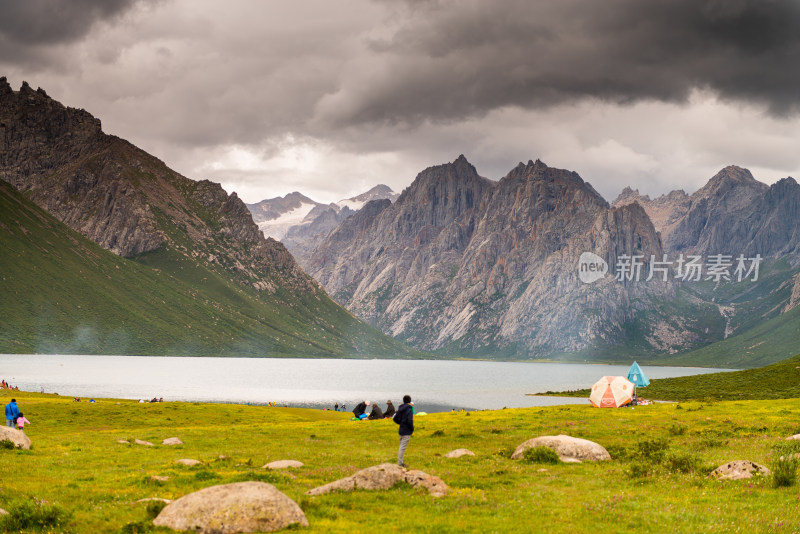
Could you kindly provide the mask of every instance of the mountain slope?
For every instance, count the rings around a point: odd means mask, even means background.
[[[102,133],[99,121],[84,111],[67,108],[24,84],[19,92],[12,91],[4,78],[0,78],[0,177],[59,220],[113,252],[151,266],[145,270],[139,265],[118,273],[123,266],[95,251],[83,253],[87,265],[72,261],[60,266],[47,263],[54,258],[33,253],[39,247],[48,248],[41,242],[24,243],[25,231],[15,229],[14,212],[4,213],[3,223],[11,230],[20,263],[9,266],[16,275],[3,289],[5,332],[16,333],[4,342],[13,352],[70,350],[67,340],[88,321],[105,341],[80,345],[83,352],[109,352],[112,332],[133,338],[120,344],[120,350],[150,354],[345,355],[405,355],[413,352],[362,323],[333,302],[315,282],[303,272],[280,243],[263,238],[243,202],[211,181],[194,182],[170,170],[164,163],[123,140]],[[102,284],[81,285],[84,270],[101,266],[120,276],[110,288]],[[63,280],[55,302],[47,304],[48,286],[59,273]],[[42,280],[30,274],[40,268],[54,274]],[[48,326],[51,316],[58,316],[61,327],[51,332]],[[75,299],[84,301],[78,311],[68,303]],[[166,279],[168,288],[153,286],[152,282]],[[129,272],[137,282],[122,281]],[[70,256],[64,244],[62,259]],[[17,299],[21,290],[31,296]],[[99,316],[94,308],[108,310]],[[41,216],[25,215],[31,221]],[[153,301],[150,294],[163,297]],[[8,205],[23,201],[18,197]]]

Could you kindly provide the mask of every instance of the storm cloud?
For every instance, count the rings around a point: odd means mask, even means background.
[[[370,54],[352,66],[340,89],[320,102],[324,115],[338,122],[416,122],[428,120],[458,120],[506,106],[541,108],[586,98],[624,105],[646,99],[685,104],[694,89],[709,89],[726,98],[764,104],[775,115],[797,112],[800,98],[800,3],[795,0],[734,0],[730,1],[666,0],[563,0],[544,2],[509,0],[494,2],[445,0],[437,2],[414,2],[391,35],[369,41]]]
[[[0,0],[0,73],[18,86],[24,79],[69,106],[85,108],[103,121],[104,130],[132,141],[191,178],[214,180],[251,202],[299,190],[320,201],[336,201],[383,182],[400,191],[421,169],[466,155],[484,176],[498,180],[520,161],[541,158],[548,164],[577,171],[608,198],[628,184],[652,195],[680,187],[692,192],[726,164],[749,166],[757,178],[769,182],[800,171],[796,140],[800,134],[800,3],[795,0],[548,0],[407,0],[302,1],[217,0]]]

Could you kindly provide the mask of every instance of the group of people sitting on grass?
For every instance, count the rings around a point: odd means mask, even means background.
[[[359,420],[364,419],[373,420],[377,419],[392,418],[396,412],[395,408],[391,400],[387,400],[387,407],[384,412],[377,404],[373,405],[370,401],[366,400],[356,405],[356,406],[353,410],[354,418]],[[372,406],[371,412],[367,416],[366,411],[368,406]]]
[[[4,389],[14,390],[15,391],[19,391],[19,387],[17,386],[11,386],[8,382],[3,379],[0,383],[0,387]]]

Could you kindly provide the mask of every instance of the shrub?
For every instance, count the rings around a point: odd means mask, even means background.
[[[676,423],[669,427],[669,434],[675,436],[683,435],[687,433],[689,426],[684,424]]]
[[[515,449],[507,446],[503,446],[498,449],[494,454],[501,457],[506,458],[510,458],[513,454],[515,450]]]
[[[623,446],[614,445],[606,447],[608,452],[612,459],[617,460],[623,460],[629,457],[629,453],[628,449]]]
[[[59,506],[32,499],[28,499],[11,504],[8,515],[0,517],[0,529],[5,532],[19,532],[26,529],[35,530],[54,529],[59,532],[63,532],[71,514]]]
[[[666,465],[669,471],[674,472],[688,473],[697,471],[700,464],[699,458],[697,456],[686,454],[669,454],[666,458]]]
[[[769,466],[771,471],[771,480],[773,488],[786,487],[791,487],[795,485],[797,481],[797,470],[800,465],[800,459],[798,455],[800,444],[793,442],[782,442],[773,447],[773,456]]]
[[[445,433],[442,429],[434,431],[431,435],[431,437],[441,437],[445,436]]]
[[[523,460],[528,463],[547,464],[556,464],[560,462],[560,459],[557,453],[553,450],[547,447],[541,446],[529,448],[523,452]]]
[[[637,443],[634,448],[634,452],[635,456],[642,460],[660,464],[665,458],[669,445],[666,439],[654,439],[652,440],[644,440]]]
[[[203,470],[204,471],[199,471],[193,476],[197,480],[204,481],[219,478],[219,475],[211,471]]]
[[[0,449],[13,449],[15,448],[15,444],[9,439],[3,439],[5,440],[0,440]]]
[[[638,461],[630,464],[627,469],[627,475],[632,478],[643,478],[648,476],[650,472],[650,466],[644,462]]]
[[[150,519],[153,519],[159,515],[163,508],[167,506],[167,503],[162,501],[152,501],[147,504],[146,510],[147,514]]]
[[[146,534],[152,532],[152,525],[147,522],[142,521],[140,522],[130,522],[123,526],[120,530],[120,534]]]

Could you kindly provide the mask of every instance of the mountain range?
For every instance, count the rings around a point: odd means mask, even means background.
[[[709,359],[743,365],[746,359],[765,363],[795,354],[800,332],[788,319],[799,302],[800,186],[790,177],[769,186],[755,180],[745,168],[727,166],[692,196],[678,190],[652,200],[627,187],[611,205],[574,172],[549,167],[540,161],[521,163],[497,182],[482,178],[463,155],[451,163],[432,167],[421,172],[395,203],[375,200],[341,223],[308,255],[300,258],[301,265],[341,303],[358,316],[415,347],[443,353],[493,357],[624,358],[631,355],[663,362],[699,348],[701,359],[711,345],[759,329],[779,324],[772,337],[740,346],[737,355],[713,353]],[[582,283],[578,269],[582,253],[590,253],[605,262],[609,273],[592,283]],[[681,269],[692,260],[701,270]]]

